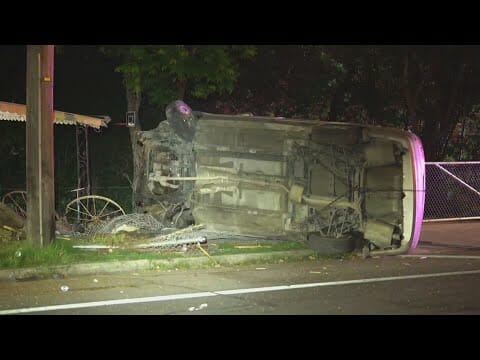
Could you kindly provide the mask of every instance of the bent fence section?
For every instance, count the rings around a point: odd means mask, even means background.
[[[476,162],[426,162],[426,190],[425,199],[424,222],[480,219],[480,161]]]

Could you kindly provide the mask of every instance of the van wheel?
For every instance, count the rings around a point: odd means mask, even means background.
[[[349,236],[338,238],[330,238],[321,236],[319,233],[309,233],[307,240],[307,245],[312,249],[317,252],[321,255],[335,255],[347,253],[352,252],[355,248],[355,240],[353,237]]]

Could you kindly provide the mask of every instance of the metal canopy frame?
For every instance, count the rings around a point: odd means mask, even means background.
[[[95,117],[59,111],[54,111],[54,124],[59,125],[71,125],[75,126],[76,136],[76,150],[77,172],[77,189],[75,189],[77,197],[91,194],[90,175],[90,159],[89,154],[88,131],[90,127],[97,129],[107,126],[110,121],[110,117],[106,116]],[[26,114],[27,112],[26,105],[0,101],[0,120],[9,121],[26,122]]]
[[[91,195],[90,176],[90,168],[88,136],[88,128],[87,126],[76,124],[76,148],[77,170],[77,184],[76,195],[77,197],[87,195]]]

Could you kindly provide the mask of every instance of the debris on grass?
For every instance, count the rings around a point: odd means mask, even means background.
[[[117,246],[99,245],[73,245],[72,248],[88,250],[107,250],[118,249],[121,247]]]
[[[153,242],[142,244],[136,245],[135,248],[142,249],[150,248],[173,247],[180,245],[185,245],[189,244],[204,243],[206,242],[206,238],[203,236],[191,236],[193,237],[189,237],[182,239],[171,239],[163,240],[159,242]]]
[[[202,247],[200,243],[197,243],[197,246],[199,250],[203,253],[214,263],[215,267],[220,267],[220,264],[212,258],[210,254],[204,249]]]
[[[11,208],[7,205],[0,201],[0,227],[6,230],[13,231],[19,231],[23,228],[25,224],[25,220],[22,216],[18,214]]]
[[[262,245],[258,244],[256,245],[235,245],[234,248],[243,249],[248,249],[265,248],[271,248],[271,245]]]

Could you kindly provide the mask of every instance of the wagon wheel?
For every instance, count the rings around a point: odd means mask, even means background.
[[[25,219],[26,217],[27,200],[26,199],[26,191],[15,190],[17,191],[12,191],[4,195],[2,202],[6,205],[12,209],[20,216]]]
[[[87,196],[83,196],[75,199],[66,205],[65,218],[67,222],[80,232],[85,232],[90,229],[95,228],[102,222],[112,219],[114,217],[126,214],[120,205],[114,201],[106,197],[97,195],[89,195]]]
[[[26,220],[27,213],[26,208],[27,210],[27,191],[17,190],[5,194],[2,200],[3,203],[11,208],[20,216]],[[55,210],[55,220],[59,221],[60,217]]]

